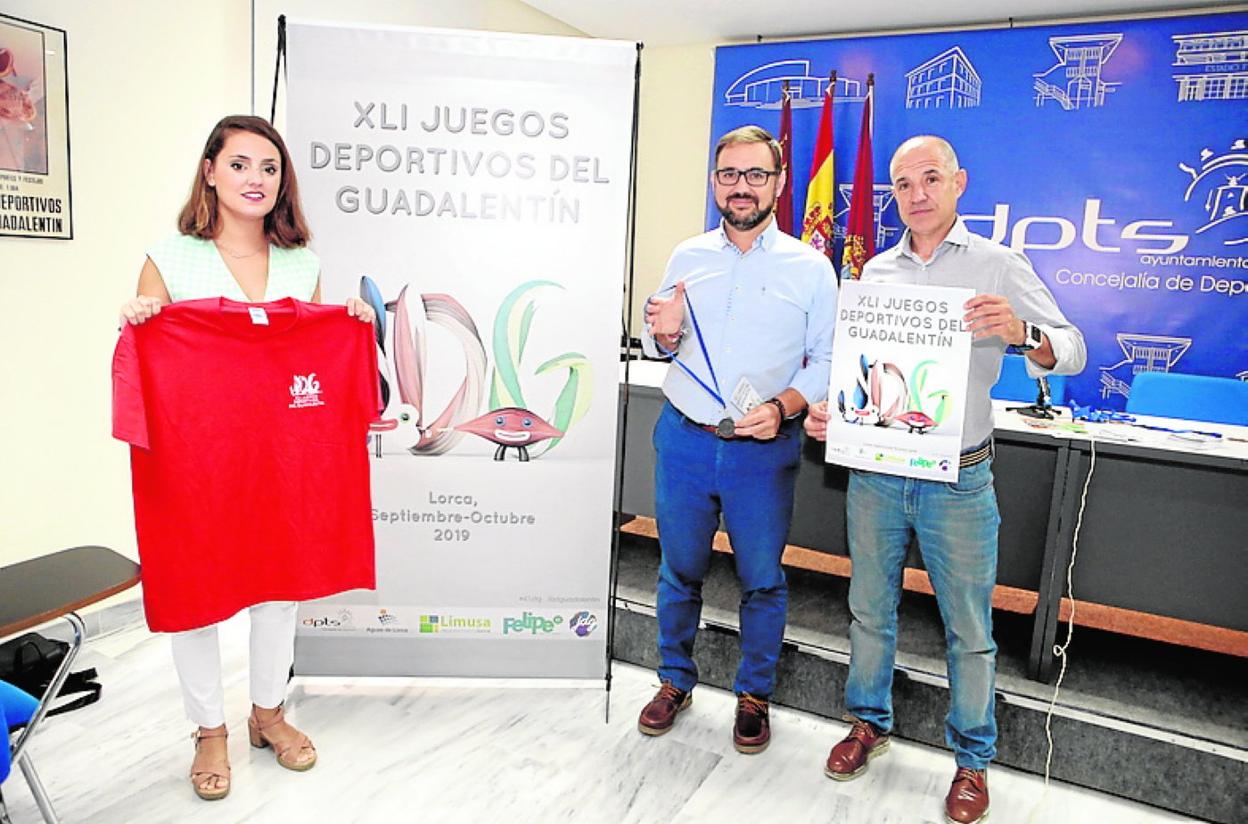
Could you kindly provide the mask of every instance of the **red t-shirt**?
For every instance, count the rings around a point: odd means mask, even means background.
[[[378,415],[377,358],[372,326],[349,316],[341,305],[319,305],[288,299],[262,304],[243,304],[222,297],[170,304],[142,326],[125,325],[113,358],[113,436],[131,444],[133,494],[147,623],[153,631],[180,631],[213,624],[248,606],[267,601],[312,599],[355,588],[375,588],[375,565],[367,447],[368,423]]]

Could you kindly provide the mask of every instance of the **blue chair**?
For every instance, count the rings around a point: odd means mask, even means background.
[[[1039,390],[1037,380],[1028,375],[1026,367],[1026,356],[1021,354],[1006,354],[1003,358],[1000,377],[990,391],[990,396],[995,399],[1024,402],[1030,405],[1036,401]],[[1050,394],[1050,404],[1061,406],[1064,402],[1066,376],[1052,374],[1048,379]]]
[[[14,729],[28,723],[35,714],[40,702],[37,699],[20,689],[4,681],[0,681],[0,727],[5,733],[4,745],[0,747],[0,785],[7,778],[11,768],[11,749],[10,736]],[[0,797],[0,820],[8,821],[2,797]],[[28,769],[33,770],[28,760],[22,760],[23,771]]]
[[[1125,410],[1130,413],[1229,424],[1248,425],[1248,382],[1227,378],[1175,373],[1148,371],[1134,376]]]

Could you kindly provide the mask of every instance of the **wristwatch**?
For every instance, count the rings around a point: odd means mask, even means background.
[[[1032,351],[1040,347],[1043,343],[1043,333],[1040,327],[1028,321],[1024,321],[1024,340],[1022,343],[1015,345],[1015,349],[1022,352]]]

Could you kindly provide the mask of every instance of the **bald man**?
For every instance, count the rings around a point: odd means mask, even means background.
[[[828,777],[847,781],[864,773],[870,761],[886,751],[893,722],[892,689],[902,571],[911,536],[916,536],[937,599],[945,629],[951,704],[946,719],[946,741],[954,751],[957,770],[946,800],[946,821],[962,824],[983,821],[989,808],[986,768],[997,752],[994,695],[996,645],[992,635],[991,595],[996,578],[999,515],[991,474],[993,414],[989,391],[998,378],[1007,345],[1025,353],[1030,375],[1077,374],[1087,361],[1083,335],[1062,314],[1053,297],[1023,254],[969,232],[956,207],[969,179],[950,143],[936,136],[915,136],[902,143],[890,162],[890,176],[900,217],[907,228],[897,244],[865,264],[863,282],[974,288],[975,296],[965,303],[964,321],[973,334],[959,475],[955,484],[852,470],[847,493],[848,542],[853,565],[849,596],[851,659],[845,694],[846,708],[855,720],[849,735],[834,746],[825,765]],[[804,428],[811,437],[826,440],[828,404],[813,404]]]

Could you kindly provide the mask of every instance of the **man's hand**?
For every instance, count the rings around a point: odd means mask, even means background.
[[[780,411],[774,403],[762,403],[744,416],[735,426],[734,433],[737,437],[751,437],[758,440],[770,440],[775,438],[782,423]]]
[[[1025,328],[1022,320],[1016,316],[1007,298],[999,295],[978,295],[965,302],[964,307],[967,311],[963,319],[976,340],[993,336],[1000,336],[1008,345],[1019,345],[1025,342]]]
[[[807,435],[821,442],[826,442],[828,421],[830,417],[827,401],[821,401],[810,406],[804,422],[804,428]]]
[[[676,284],[673,294],[670,298],[660,298],[652,296],[647,300],[644,310],[644,320],[652,336],[670,339],[679,336],[683,321],[685,302],[685,283],[681,281]]]

